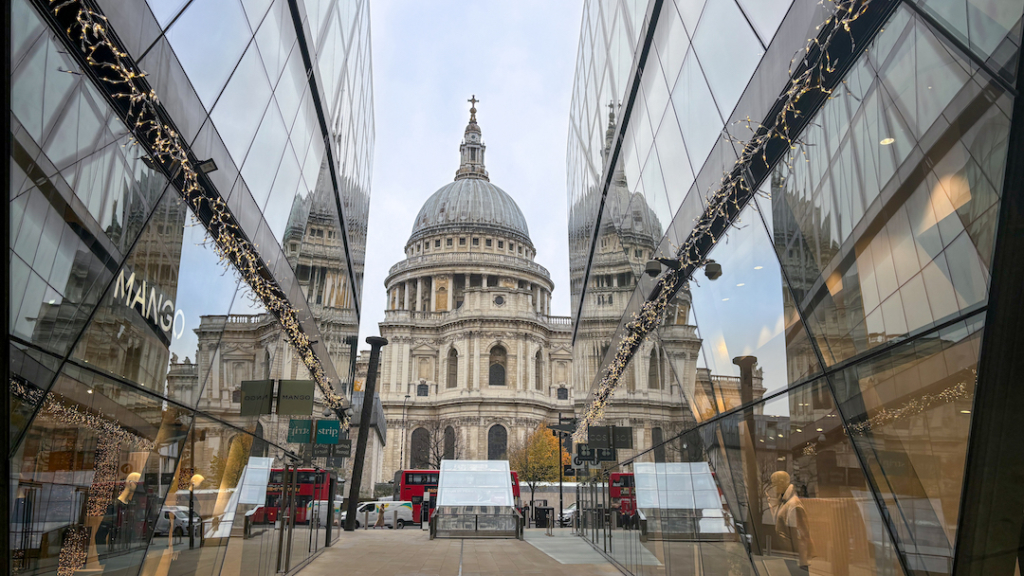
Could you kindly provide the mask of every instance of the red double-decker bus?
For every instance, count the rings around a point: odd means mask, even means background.
[[[634,476],[633,473],[611,473],[609,476],[609,488],[610,508],[618,510],[621,515],[631,515],[635,513],[636,509],[636,497]]]
[[[429,507],[429,514],[432,514],[439,480],[439,470],[401,470],[395,473],[394,486],[394,500],[399,501],[410,501],[413,505],[413,517],[418,523],[421,518],[422,505],[426,503]],[[522,511],[521,505],[520,488],[517,472],[512,471],[511,475],[513,495],[516,508]]]
[[[325,471],[321,471],[311,468],[301,468],[296,470],[298,488],[295,497],[294,507],[296,516],[295,522],[301,524],[308,523],[308,503],[315,500],[327,500],[329,495],[329,474]],[[272,469],[270,475],[267,487],[265,506],[254,514],[253,522],[258,523],[272,523],[277,521],[283,501],[283,490],[285,475],[285,469]]]

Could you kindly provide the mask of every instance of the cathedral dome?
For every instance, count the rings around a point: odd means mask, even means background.
[[[531,245],[527,223],[521,210],[511,196],[490,182],[484,163],[485,146],[482,141],[480,128],[476,121],[475,96],[473,97],[470,120],[460,147],[461,163],[453,182],[442,187],[427,199],[416,217],[409,243],[425,237],[447,232],[476,231],[506,236]]]
[[[416,218],[409,242],[449,230],[480,229],[514,237],[521,241],[530,242],[528,227],[524,216],[517,204],[508,194],[493,184],[480,178],[463,178],[444,186],[427,199]]]

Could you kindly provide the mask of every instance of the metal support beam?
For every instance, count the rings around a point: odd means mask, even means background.
[[[1021,535],[1024,518],[1024,452],[1024,429],[1019,422],[1024,409],[1024,388],[1019,384],[1024,378],[1024,308],[1019,297],[1024,291],[1024,268],[1019,259],[1024,251],[1024,163],[1019,160],[1024,157],[1024,98],[1018,97],[1013,104],[1000,211],[991,268],[988,305],[980,354],[955,548],[953,573],[964,575],[1013,574],[1022,540]],[[1019,58],[1016,75],[1018,95],[1024,88],[1024,58]]]

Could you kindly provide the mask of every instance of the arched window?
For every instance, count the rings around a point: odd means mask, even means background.
[[[651,429],[652,444],[654,447],[654,458],[656,463],[666,462],[666,453],[664,444],[663,431],[661,427],[655,427]]]
[[[421,427],[414,430],[411,435],[410,458],[410,467],[414,469],[426,469],[431,467],[429,455],[430,434],[427,429]]]
[[[450,426],[447,426],[444,431],[444,447],[443,458],[451,460],[456,458],[456,437],[454,428]]]
[[[496,345],[490,350],[489,365],[489,385],[494,386],[504,386],[506,383],[506,368],[507,354],[505,348],[500,345]]]
[[[498,460],[506,458],[507,448],[507,430],[500,424],[491,427],[488,432],[488,443],[487,456],[488,460]]]
[[[453,348],[448,352],[447,369],[447,388],[457,388],[458,372],[458,352]]]
[[[662,389],[662,385],[659,360],[660,356],[657,348],[653,348],[651,353],[649,362],[648,383],[648,389],[658,390]]]
[[[539,349],[535,357],[535,387],[537,391],[543,390],[543,369],[542,354]]]

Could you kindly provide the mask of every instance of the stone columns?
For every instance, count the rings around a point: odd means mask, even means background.
[[[540,314],[540,303],[539,305],[540,297],[540,291],[538,285],[534,284],[533,287],[533,304],[534,312]]]
[[[524,360],[524,351],[523,342],[521,339],[517,339],[516,364],[516,390],[523,389],[523,368],[525,363]]]
[[[422,311],[422,288],[423,290],[422,281],[422,277],[417,278],[416,298],[415,307],[415,311]]]
[[[454,279],[455,278],[454,274],[448,274],[447,300],[447,310],[452,312],[453,308],[454,296],[453,297],[455,284]]]
[[[479,390],[480,388],[480,341],[478,333],[474,333],[472,341],[473,343],[473,355],[471,373],[472,374],[473,388]]]
[[[407,281],[403,283],[404,297],[404,310],[410,310],[410,283],[411,282]]]
[[[433,276],[431,278],[430,296],[429,301],[429,310],[432,312],[436,312],[436,308],[437,292],[438,286],[437,277]]]

